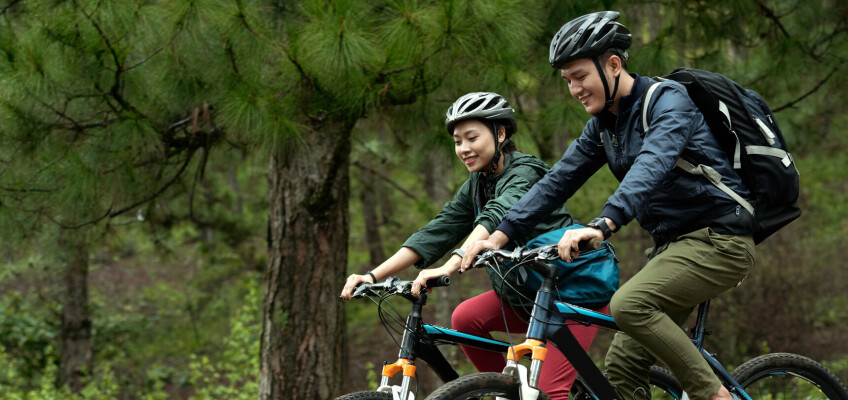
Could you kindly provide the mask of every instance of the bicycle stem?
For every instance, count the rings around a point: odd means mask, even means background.
[[[414,301],[406,322],[406,328],[404,332],[398,357],[401,359],[406,359],[415,360],[414,348],[415,339],[414,336],[423,324],[421,311],[427,300],[427,294],[423,289],[420,293],[418,298]]]

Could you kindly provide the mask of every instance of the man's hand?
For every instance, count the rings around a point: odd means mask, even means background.
[[[580,229],[573,229],[565,231],[564,235],[558,243],[558,251],[560,258],[567,262],[571,262],[580,254],[580,242],[585,241],[589,242],[588,249],[596,249],[604,239],[603,234],[599,229],[593,228],[582,228]]]
[[[475,241],[466,252],[464,257],[463,257],[460,269],[460,274],[472,266],[477,255],[485,249],[499,249],[509,242],[509,238],[501,231],[497,230],[486,240]]]

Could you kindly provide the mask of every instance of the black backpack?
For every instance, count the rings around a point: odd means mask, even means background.
[[[721,176],[712,168],[703,164],[695,165],[681,158],[675,166],[681,168],[690,173],[704,176],[713,184],[735,199],[753,215],[757,224],[754,231],[754,239],[757,244],[801,215],[797,202],[799,191],[799,174],[771,110],[760,95],[743,87],[719,73],[687,68],[678,68],[668,75],[655,79],[677,81],[685,86],[690,97],[704,116],[705,120],[728,157],[734,168],[753,195],[753,204],[746,201],[721,182]],[[648,132],[647,112],[649,101],[659,82],[646,91],[642,113],[643,131]]]

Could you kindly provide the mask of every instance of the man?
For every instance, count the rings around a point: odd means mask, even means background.
[[[580,136],[571,144],[560,161],[516,203],[488,240],[475,242],[464,257],[461,269],[468,268],[477,254],[485,248],[499,248],[528,230],[576,192],[605,163],[621,183],[608,199],[599,217],[592,220],[585,229],[567,231],[558,244],[560,256],[568,262],[579,255],[579,242],[604,240],[635,218],[652,236],[655,244],[645,267],[615,293],[610,307],[613,317],[624,333],[617,334],[606,357],[608,376],[624,398],[648,398],[648,370],[658,357],[670,368],[692,400],[719,400],[732,399],[680,326],[696,305],[740,284],[754,264],[753,217],[729,196],[701,176],[692,175],[674,166],[679,158],[714,168],[729,188],[747,200],[751,197],[681,83],[666,81],[657,86],[649,104],[643,104],[645,93],[654,80],[627,72],[626,65],[631,38],[629,30],[617,21],[618,12],[599,12],[586,15],[566,23],[552,39],[549,60],[569,86],[570,92],[592,116]],[[646,106],[650,130],[642,125],[642,109]]]

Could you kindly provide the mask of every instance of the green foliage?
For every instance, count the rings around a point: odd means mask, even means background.
[[[251,281],[247,286],[247,294],[243,299],[243,304],[229,322],[229,332],[222,342],[222,350],[214,359],[209,355],[191,354],[186,385],[192,389],[191,399],[254,399],[258,391],[258,336],[261,329],[257,282]],[[0,363],[5,366],[0,373],[0,390],[3,394],[2,398],[12,400],[100,400],[124,398],[126,387],[121,390],[120,380],[116,378],[108,363],[93,375],[98,378],[88,383],[79,393],[73,394],[65,387],[55,387],[58,367],[55,361],[55,352],[49,346],[44,348],[45,362],[37,375],[29,376],[31,369],[24,367],[32,356],[13,357],[0,345]],[[161,400],[173,398],[165,389],[169,373],[163,373],[160,365],[148,366],[148,378],[152,380],[150,388],[137,393],[137,398],[144,400]],[[21,385],[21,381],[34,382],[34,386]]]
[[[459,94],[481,90],[500,92],[518,109],[519,131],[514,139],[521,150],[555,163],[589,118],[547,62],[549,38],[568,18],[599,9],[618,9],[634,34],[629,70],[656,76],[682,65],[720,71],[764,95],[774,108],[801,171],[804,217],[758,248],[758,268],[742,287],[717,301],[714,349],[733,364],[765,349],[796,350],[827,361],[844,379],[846,302],[841,239],[848,233],[844,198],[848,171],[845,98],[846,8],[837,0],[810,5],[799,0],[683,2],[417,0],[355,1],[166,0],[156,1],[22,1],[3,6],[0,19],[0,230],[2,249],[0,316],[0,365],[9,365],[0,378],[0,392],[9,399],[256,397],[259,281],[264,267],[268,219],[267,154],[290,152],[309,129],[333,119],[358,120],[353,136],[348,269],[358,273],[370,267],[361,194],[371,190],[376,196],[383,251],[394,252],[411,232],[430,220],[468,175],[456,160],[443,127],[444,111]],[[78,395],[56,387],[61,302],[58,238],[68,233],[91,241],[89,281],[95,366],[88,384]],[[347,309],[351,348],[377,348],[386,343],[371,306],[353,303]],[[584,221],[594,217],[618,182],[604,169],[568,202],[573,214]],[[649,240],[633,223],[616,236],[627,277],[639,269]],[[485,279],[468,278],[459,290],[463,296],[486,290]],[[353,368],[356,384],[376,381],[372,367]],[[396,355],[395,347],[370,360],[351,360],[377,363]],[[365,167],[381,173],[370,182],[361,181]],[[59,229],[96,221],[80,231]]]
[[[17,378],[24,381],[33,381],[40,375],[41,371],[49,365],[57,356],[52,344],[59,333],[57,328],[51,321],[56,305],[52,304],[53,308],[39,303],[35,295],[12,291],[5,295],[0,304],[0,347],[3,351],[2,355],[8,359],[2,364],[9,366],[14,372]]]
[[[256,398],[258,391],[259,357],[259,343],[258,338],[261,332],[261,315],[258,285],[254,282],[250,282],[248,292],[244,299],[244,304],[230,322],[230,333],[223,343],[224,349],[222,353],[215,357],[214,361],[208,356],[193,356],[190,365],[192,386],[196,388],[195,394],[190,398],[199,400],[234,399],[251,399]]]
[[[6,367],[0,370],[0,391],[4,400],[107,400],[116,399],[119,393],[119,388],[114,376],[108,368],[97,372],[98,380],[89,383],[78,393],[73,393],[66,387],[56,387],[55,383],[58,373],[58,366],[53,357],[48,357],[44,370],[36,379],[32,380],[35,384],[31,387],[20,385],[21,371],[15,368],[25,362],[7,354],[5,349],[0,345],[0,363]]]

